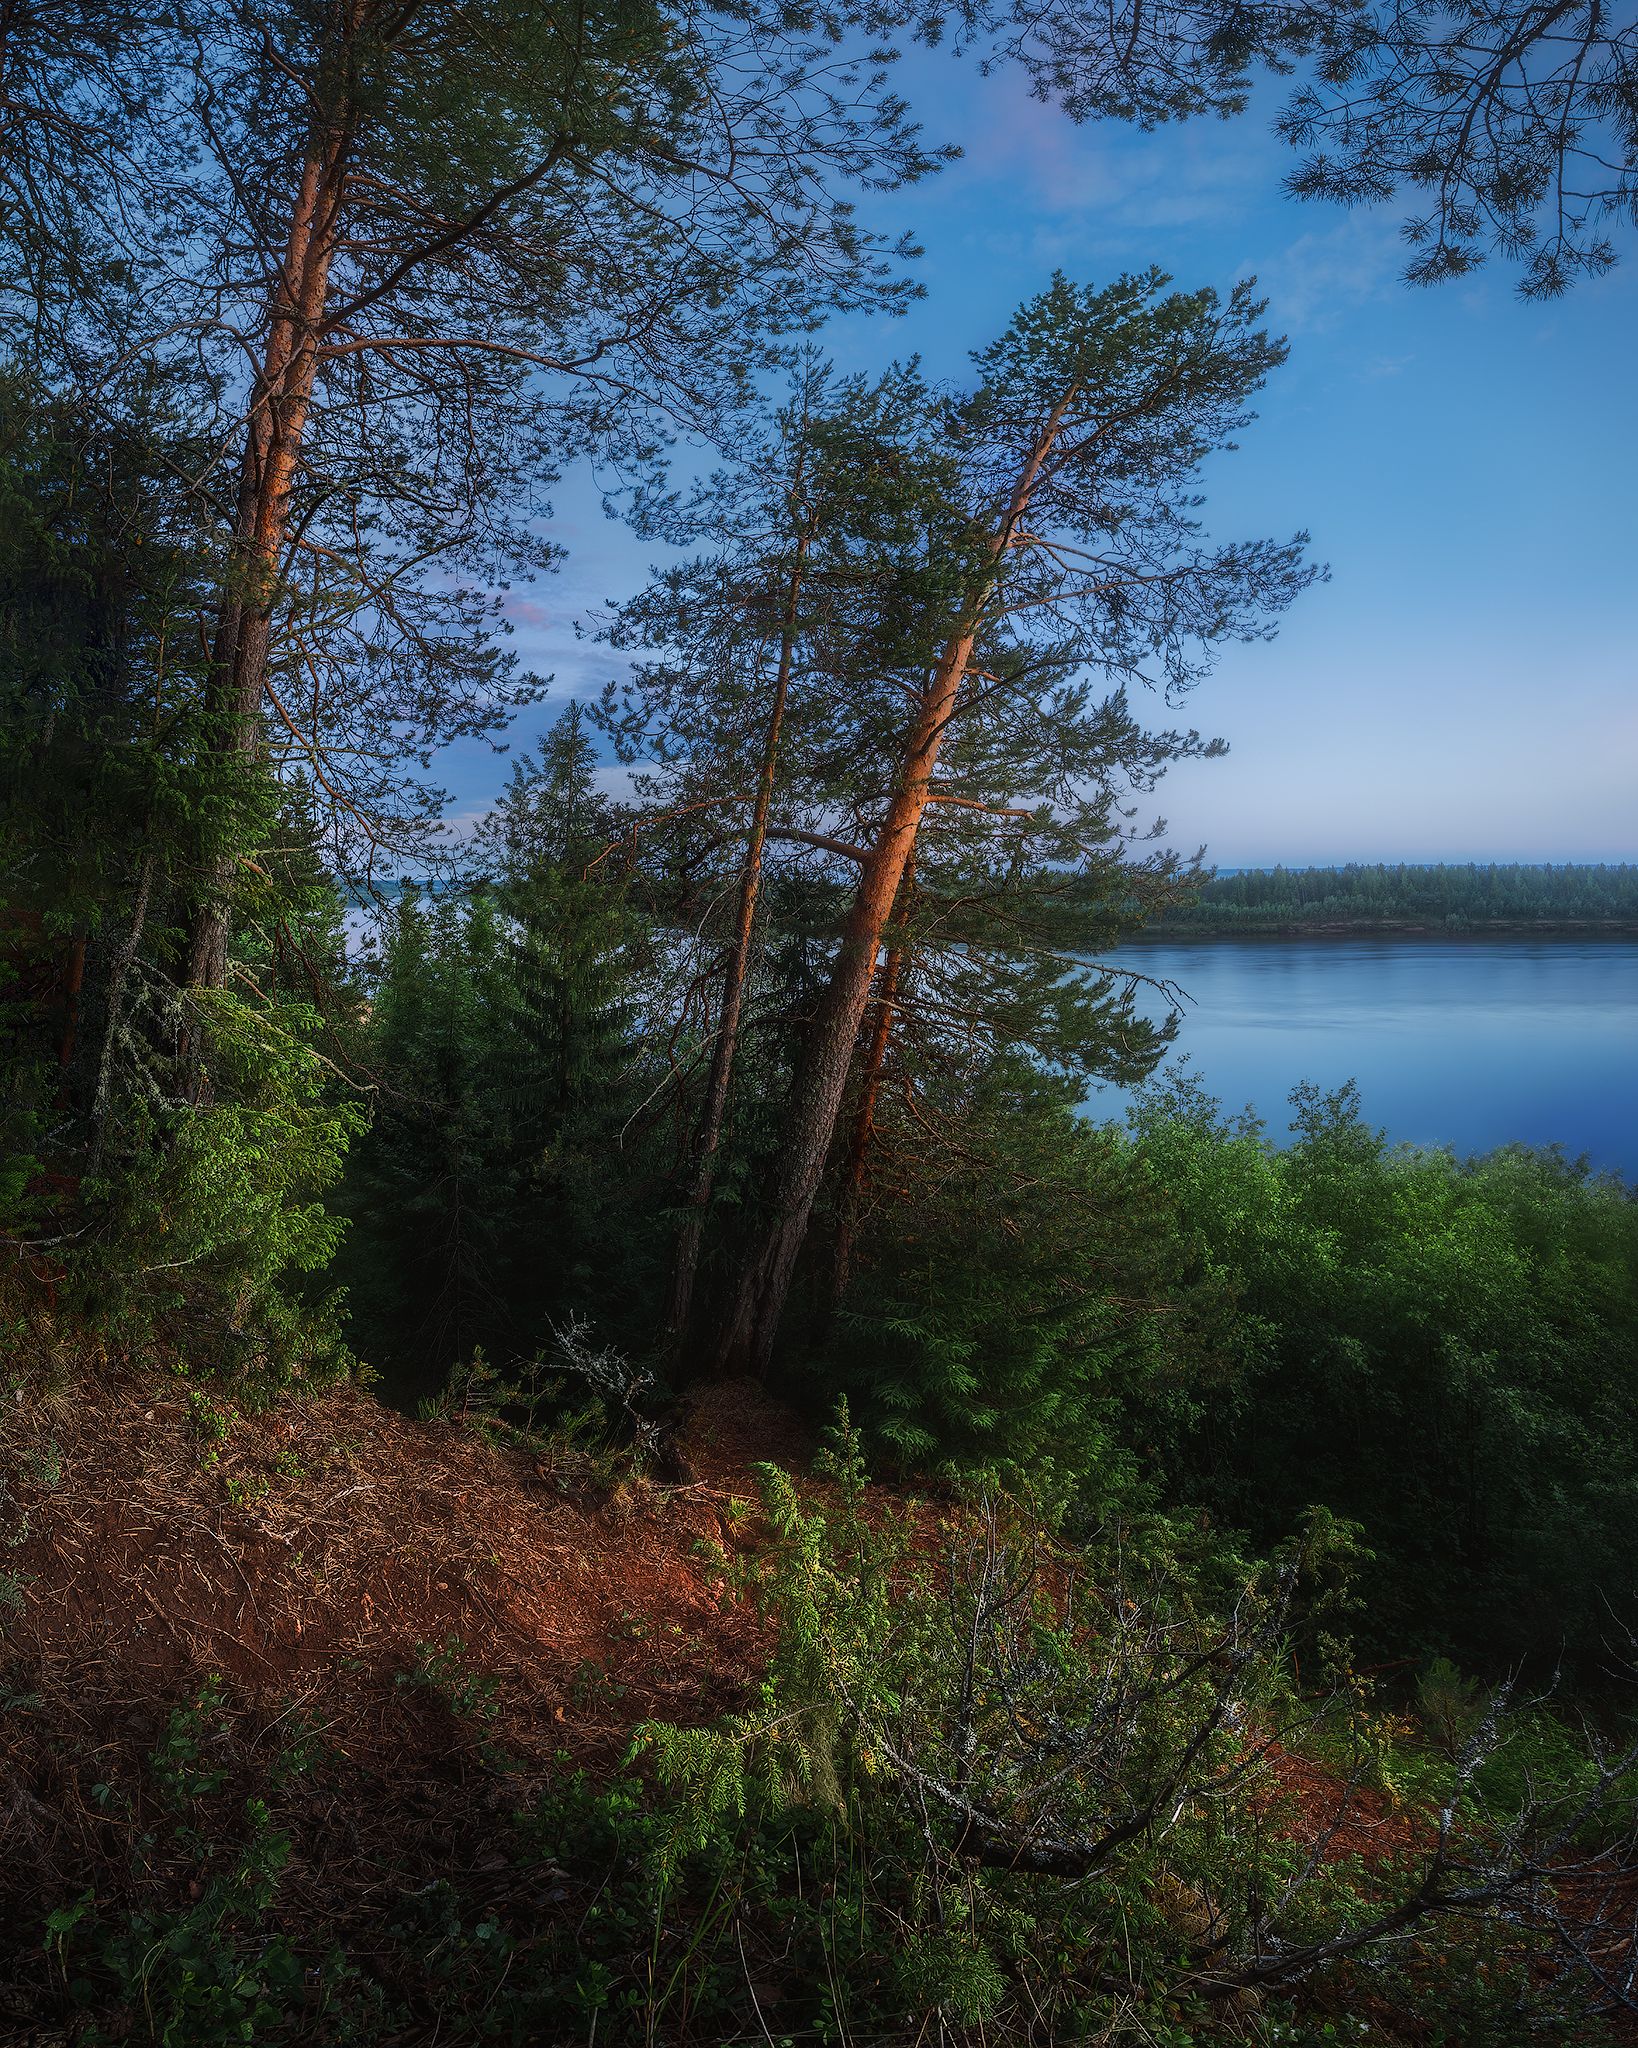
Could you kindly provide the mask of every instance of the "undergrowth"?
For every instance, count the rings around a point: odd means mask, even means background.
[[[47,2005],[76,2047],[146,2038],[173,2048],[295,2042],[703,2044],[1118,2043],[1173,2048],[1228,2039],[1277,2048],[1371,2041],[1469,2048],[1602,2039],[1552,1919],[1553,1888],[1503,1882],[1506,1856],[1573,1826],[1596,1863],[1615,1838],[1615,1800],[1590,1796],[1604,1761],[1538,1703],[1518,1727],[1450,1668],[1425,1673],[1419,1714],[1386,1714],[1352,1672],[1337,1627],[1353,1539],[1325,1524],[1231,1585],[1183,1562],[1188,1536],[1163,1523],[1106,1530],[1076,1547],[1046,1536],[1023,1504],[976,1496],[940,1527],[872,1497],[845,1413],[811,1488],[761,1469],[767,1539],[748,1575],[778,1625],[778,1650],[752,1698],[714,1728],[640,1727],[622,1770],[597,1779],[562,1755],[544,1779],[481,1738],[463,1746],[458,1801],[474,1825],[460,1848],[416,1856],[408,1826],[360,1900],[329,1869],[339,1814],[416,1808],[424,1793],[368,1774],[327,1742],[319,1711],[256,1714],[216,1679],[177,1704],[139,1771],[95,1786],[121,1852],[73,1895],[43,1901],[34,1962]],[[483,1737],[490,1695],[467,1643],[429,1642],[396,1683]],[[1331,1810],[1317,1814],[1292,1795],[1280,1759],[1324,1751]],[[1438,1868],[1442,1904],[1396,1921]]]

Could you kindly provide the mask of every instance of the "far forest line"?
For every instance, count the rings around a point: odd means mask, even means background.
[[[1440,932],[1583,931],[1638,932],[1638,864],[1423,864],[1351,863],[1344,866],[1242,869],[1220,873],[1203,882],[1197,894],[1153,919],[1153,928],[1163,934],[1319,933],[1377,928]]]

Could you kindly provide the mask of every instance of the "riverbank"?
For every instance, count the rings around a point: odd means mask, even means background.
[[[1331,919],[1281,919],[1268,922],[1195,922],[1185,916],[1158,919],[1137,936],[1163,940],[1344,937],[1431,938],[1446,941],[1501,938],[1604,938],[1638,941],[1638,919],[1519,919],[1467,920],[1455,925],[1444,921],[1379,918]]]
[[[1292,937],[1353,936],[1593,936],[1638,937],[1638,863],[1587,864],[1350,864],[1340,867],[1223,869],[1201,880],[1157,927],[1166,936],[1248,936],[1263,932]]]

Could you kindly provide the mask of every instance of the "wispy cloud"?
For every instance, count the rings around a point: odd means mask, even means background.
[[[1248,262],[1243,268],[1256,274],[1277,325],[1312,335],[1331,333],[1343,327],[1365,307],[1402,290],[1403,244],[1392,222],[1378,213],[1347,214],[1326,227],[1304,232],[1257,263]]]
[[[507,592],[501,599],[500,608],[502,615],[515,626],[524,626],[547,631],[558,623],[553,613],[537,600]]]
[[[1155,231],[1236,217],[1267,175],[1258,148],[1247,149],[1245,135],[1211,124],[1147,134],[1106,124],[1077,127],[1032,98],[1019,80],[991,80],[984,88],[983,117],[967,138],[965,165],[951,183],[1007,187],[1028,197],[1015,216],[1029,221],[1038,236],[1045,221],[1077,235],[1077,248],[1086,249],[1089,229],[1096,240],[1112,245]]]

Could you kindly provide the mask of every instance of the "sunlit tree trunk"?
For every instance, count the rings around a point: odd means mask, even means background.
[[[363,12],[363,0],[348,0],[332,12],[332,59],[320,72],[332,102],[316,119],[297,189],[265,347],[251,393],[233,539],[214,638],[206,699],[207,724],[214,743],[227,758],[255,754],[282,558],[315,379],[337,241],[353,122],[348,71]],[[233,856],[219,851],[206,873],[191,927],[187,979],[196,988],[217,988],[225,982]]]
[[[884,961],[860,1076],[859,1093],[846,1167],[838,1202],[838,1217],[831,1278],[830,1305],[833,1310],[844,1297],[850,1275],[859,1204],[862,1198],[867,1163],[875,1132],[875,1115],[885,1062],[897,1012],[899,990],[907,963],[907,949],[901,941],[890,948]],[[914,856],[906,867],[899,915],[904,917],[914,888]]]

